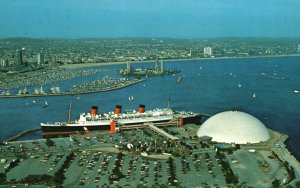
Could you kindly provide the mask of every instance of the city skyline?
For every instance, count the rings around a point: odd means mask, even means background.
[[[285,37],[300,38],[300,13],[297,9],[300,5],[299,1],[292,0],[284,1],[275,1],[267,0],[263,1],[253,0],[248,0],[244,1],[238,0],[221,1],[221,0],[214,1],[178,0],[174,1],[168,0],[161,1],[111,0],[113,1],[103,0],[99,1],[93,0],[83,2],[78,0],[60,2],[59,0],[48,1],[28,0],[30,1],[2,0],[0,8],[0,17],[5,18],[0,20],[1,29],[0,38],[15,37],[44,38],[108,38],[131,37],[151,37],[156,38],[160,37],[175,38],[207,38],[230,37]]]

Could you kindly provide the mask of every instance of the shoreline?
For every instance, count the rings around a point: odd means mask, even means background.
[[[291,54],[287,55],[278,55],[260,56],[256,56],[238,57],[222,57],[204,58],[195,58],[177,59],[169,59],[159,60],[165,62],[170,62],[174,61],[178,62],[185,61],[195,61],[210,60],[214,60],[233,59],[240,59],[263,58],[268,58],[287,57],[300,57],[300,54]],[[145,60],[143,61],[128,61],[114,62],[96,63],[91,63],[73,64],[69,64],[61,65],[60,68],[73,69],[83,68],[88,67],[107,66],[112,65],[120,65],[125,64],[128,62],[132,63],[130,64],[148,63],[152,63],[156,61],[154,60]]]

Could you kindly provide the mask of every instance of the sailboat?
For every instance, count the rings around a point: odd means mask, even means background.
[[[61,92],[60,87],[56,86],[52,86],[50,89],[52,94],[60,94]]]
[[[46,94],[45,91],[44,92],[42,85],[39,90],[39,94],[45,95]]]
[[[42,108],[46,108],[48,105],[47,101],[45,100],[44,104],[43,104]]]
[[[23,95],[28,94],[28,92],[26,86],[25,87],[22,91],[22,89],[19,90],[17,95]]]
[[[2,91],[0,95],[2,96],[6,96],[10,95],[10,91],[8,90],[4,91]]]
[[[252,97],[255,98],[256,96],[256,94],[254,92]]]
[[[128,100],[130,101],[134,100],[134,97],[133,96],[129,96]]]
[[[180,83],[182,79],[182,78],[183,77],[179,76],[176,81],[176,83]]]
[[[241,83],[238,83],[238,87],[241,88],[242,87]]]

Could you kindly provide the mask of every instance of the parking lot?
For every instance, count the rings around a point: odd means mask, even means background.
[[[272,185],[272,180],[278,178],[283,182],[287,174],[281,163],[277,161],[270,150],[257,150],[251,153],[246,149],[235,150],[231,151],[216,152],[214,144],[202,141],[192,135],[193,130],[198,127],[187,127],[185,128],[163,128],[167,133],[177,136],[180,140],[172,141],[165,138],[148,129],[136,129],[129,131],[112,134],[108,132],[98,132],[91,135],[74,135],[65,138],[7,143],[0,147],[1,153],[0,173],[5,174],[6,181],[1,184],[12,184],[21,186],[28,185],[56,185],[59,180],[66,187],[150,187],[156,185],[163,185],[169,187],[203,187],[207,186],[218,187],[225,187],[232,183],[243,186],[265,187]]]

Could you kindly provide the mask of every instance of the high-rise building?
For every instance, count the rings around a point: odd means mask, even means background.
[[[212,56],[213,55],[213,51],[211,47],[205,47],[204,50],[204,55],[208,56]]]
[[[40,65],[44,64],[44,53],[41,51],[42,52],[38,53],[37,58],[37,64]]]
[[[1,67],[5,67],[6,66],[5,61],[4,59],[1,59],[0,64]]]
[[[188,54],[188,57],[191,57],[192,55],[192,50],[190,50]]]
[[[160,70],[162,74],[164,71],[163,61],[161,61],[160,64],[161,65]]]
[[[131,73],[131,66],[130,62],[127,61],[127,72],[128,74]]]
[[[23,50],[16,50],[14,60],[15,65],[20,66],[18,65],[23,65]]]
[[[50,59],[49,63],[52,64],[56,64],[57,63],[57,59],[56,55],[52,54],[51,54],[49,58],[50,58]]]
[[[298,53],[300,53],[300,44],[298,44]]]

